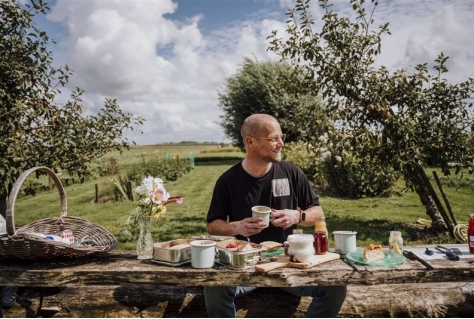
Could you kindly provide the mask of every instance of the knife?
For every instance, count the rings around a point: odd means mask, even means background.
[[[358,271],[358,269],[351,261],[347,259],[345,253],[344,255],[340,249],[336,249],[336,251],[335,252],[340,255],[340,259],[342,260],[352,268],[353,270]]]
[[[345,255],[341,255],[341,259],[353,269],[353,270],[358,271],[358,269],[351,261],[347,259]]]
[[[404,250],[403,253],[403,255],[407,258],[411,260],[416,260],[420,262],[422,264],[428,269],[434,269],[434,267],[421,258],[419,257],[415,254],[413,252]]]

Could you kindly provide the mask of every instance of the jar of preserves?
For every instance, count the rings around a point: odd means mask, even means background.
[[[328,236],[328,233],[326,225],[325,217],[323,216],[318,216],[320,217],[316,217],[315,222],[315,232],[317,231],[321,231],[325,232],[326,236]]]
[[[323,231],[315,231],[314,234],[314,240],[313,244],[314,246],[315,254],[320,255],[326,254],[328,251],[328,238],[325,232]]]
[[[403,239],[400,231],[392,231],[390,232],[389,243],[389,251],[398,254],[402,255],[403,253]]]
[[[468,226],[468,240],[469,252],[472,254],[474,254],[474,214],[470,214],[469,217],[470,215]]]

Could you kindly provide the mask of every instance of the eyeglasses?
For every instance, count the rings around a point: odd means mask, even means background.
[[[259,137],[251,136],[257,139],[264,139],[269,141],[273,143],[278,143],[280,139],[283,143],[284,142],[286,138],[286,134],[281,134],[283,135],[277,135],[273,137]]]

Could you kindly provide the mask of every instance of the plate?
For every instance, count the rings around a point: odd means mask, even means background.
[[[351,261],[360,264],[374,266],[378,266],[385,267],[397,265],[404,263],[406,259],[404,256],[390,252],[385,252],[385,259],[381,261],[373,262],[367,262],[363,260],[363,252],[361,251],[357,251],[355,252],[351,252],[347,254],[346,253],[346,258]]]
[[[162,265],[175,267],[187,264],[191,262],[191,260],[186,260],[182,262],[178,262],[176,263],[163,261],[154,259],[149,259],[154,263]]]
[[[280,255],[284,254],[284,247],[280,247],[280,248],[274,251],[262,252],[261,255],[263,257],[271,257]]]

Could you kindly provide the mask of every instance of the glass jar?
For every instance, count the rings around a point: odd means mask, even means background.
[[[326,236],[328,236],[328,233],[325,218],[324,216],[318,216],[320,217],[316,217],[315,222],[315,231],[321,231],[325,232]]]
[[[323,231],[315,231],[314,234],[314,241],[313,243],[315,251],[315,254],[320,255],[326,254],[328,251],[328,238],[325,232]]]
[[[470,214],[470,216],[468,226],[468,240],[469,252],[472,254],[474,254],[474,214]]]
[[[403,239],[400,231],[392,231],[390,232],[389,243],[389,251],[394,253],[402,255],[403,253]]]
[[[291,262],[306,262],[315,254],[313,245],[314,237],[310,234],[294,234],[288,236],[289,247],[288,250],[289,258]]]

